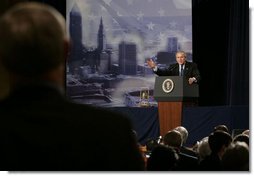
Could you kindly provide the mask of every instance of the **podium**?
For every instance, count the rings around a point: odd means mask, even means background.
[[[163,136],[170,130],[175,128],[176,127],[181,125],[182,115],[182,111],[183,107],[187,104],[191,104],[196,101],[199,96],[199,88],[198,84],[193,84],[189,85],[187,80],[184,77],[180,76],[158,76],[160,77],[156,77],[154,91],[154,98],[158,103],[159,118],[160,126],[160,135]]]

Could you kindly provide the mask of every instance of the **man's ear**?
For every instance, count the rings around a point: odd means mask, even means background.
[[[65,38],[64,41],[64,58],[67,62],[68,57],[69,59],[71,48],[71,41],[67,38]]]

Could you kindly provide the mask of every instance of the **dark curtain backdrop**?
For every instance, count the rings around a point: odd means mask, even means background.
[[[230,15],[229,26],[228,54],[227,59],[228,65],[227,86],[228,91],[227,94],[227,105],[235,105],[248,104],[249,100],[249,0],[234,0],[231,5],[230,12],[229,10]]]
[[[249,105],[249,0],[222,0],[218,1],[210,0],[192,0],[193,20],[193,61],[197,63],[201,73],[202,79],[200,86],[200,92],[199,105],[202,106],[245,105]],[[36,0],[38,1],[50,4],[59,10],[64,16],[66,12],[66,5],[65,0]]]
[[[200,98],[199,103],[201,106],[234,105],[249,105],[249,0],[223,0],[219,1],[209,0],[192,0],[193,8],[193,61],[197,63],[201,73],[202,79],[200,86]]]
[[[45,3],[50,5],[54,7],[65,17],[66,13],[66,0],[27,0],[29,1],[33,1]]]

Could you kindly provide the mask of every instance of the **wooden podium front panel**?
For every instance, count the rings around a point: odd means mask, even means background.
[[[181,102],[158,102],[159,119],[160,127],[160,135],[163,136],[170,130],[174,129],[176,127],[181,125],[182,113],[182,109],[183,103]]]

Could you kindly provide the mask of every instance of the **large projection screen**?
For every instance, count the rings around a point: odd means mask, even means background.
[[[71,51],[68,59],[66,73],[66,92],[68,97],[78,103],[104,107],[136,107],[140,106],[140,94],[142,90],[148,90],[149,94],[149,102],[150,106],[157,106],[156,102],[153,98],[153,92],[155,79],[155,75],[146,64],[146,59],[151,58],[155,60],[160,67],[166,67],[175,62],[175,51],[182,50],[187,52],[187,60],[192,62],[192,5],[190,0],[66,0],[66,16],[68,33],[71,39]]]

